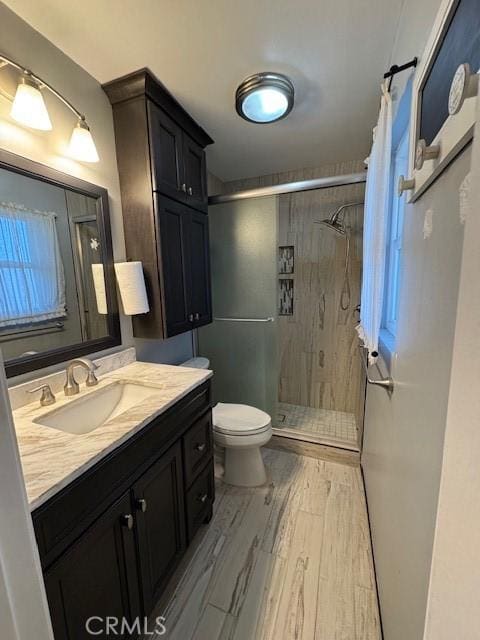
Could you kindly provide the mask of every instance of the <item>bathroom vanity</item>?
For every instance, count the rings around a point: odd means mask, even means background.
[[[84,624],[90,616],[116,616],[130,620],[149,615],[161,596],[178,563],[201,524],[211,519],[214,494],[213,445],[212,441],[210,371],[134,362],[102,377],[98,386],[90,390],[83,389],[75,399],[61,397],[53,407],[39,407],[35,402],[14,412],[19,446],[56,640],[87,637]],[[88,411],[94,404],[96,395],[105,403],[118,385],[128,401],[129,386],[147,389],[141,402],[91,428],[97,418]],[[76,426],[77,414],[84,414],[89,431],[82,433]],[[66,428],[50,425],[62,424],[62,414],[67,419]]]

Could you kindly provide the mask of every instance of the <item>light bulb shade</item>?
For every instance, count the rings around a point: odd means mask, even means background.
[[[238,88],[236,94],[236,109],[238,114],[246,120],[256,123],[267,123],[276,121],[286,117],[290,113],[294,103],[294,86],[285,75],[269,72],[251,75],[244,80]]]
[[[23,77],[17,88],[10,114],[12,118],[21,124],[28,127],[40,130],[52,130],[52,125],[42,94],[36,82],[26,77]]]
[[[73,158],[80,161],[93,163],[99,161],[97,150],[88,126],[84,120],[80,120],[77,125],[73,130],[70,141],[69,148],[69,155]]]

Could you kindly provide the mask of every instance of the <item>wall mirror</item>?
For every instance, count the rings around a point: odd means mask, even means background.
[[[0,348],[3,354],[7,376],[13,376],[120,344],[120,330],[115,285],[107,190],[4,151],[0,151]]]

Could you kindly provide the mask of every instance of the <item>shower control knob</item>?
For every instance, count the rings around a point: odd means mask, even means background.
[[[197,319],[197,322],[200,318],[200,314],[197,312],[194,317],[196,321]]]
[[[461,109],[466,99],[476,96],[478,94],[479,84],[479,75],[476,73],[472,73],[470,65],[467,62],[459,66],[456,71],[452,80],[448,101],[448,110],[450,116],[456,115]]]
[[[193,314],[189,314],[188,318],[189,322],[193,322],[194,318]]]
[[[193,191],[192,187],[188,187],[188,195],[192,196],[193,195]]]
[[[406,191],[413,190],[415,186],[415,179],[406,179],[402,174],[399,178],[397,192],[399,197],[402,196],[403,192]]]
[[[415,157],[415,167],[417,170],[421,170],[424,164],[425,160],[430,160],[438,158],[440,154],[440,145],[433,145],[427,146],[425,139],[420,139],[417,145]]]
[[[181,188],[182,191],[185,192],[187,191],[187,188],[185,183],[182,183]]]

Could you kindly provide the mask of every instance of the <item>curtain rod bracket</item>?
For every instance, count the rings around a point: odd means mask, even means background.
[[[410,68],[416,68],[419,59],[415,56],[412,60],[402,65],[392,65],[388,71],[383,75],[384,79],[390,78],[388,88],[389,92],[391,87],[394,76],[399,73]]]

